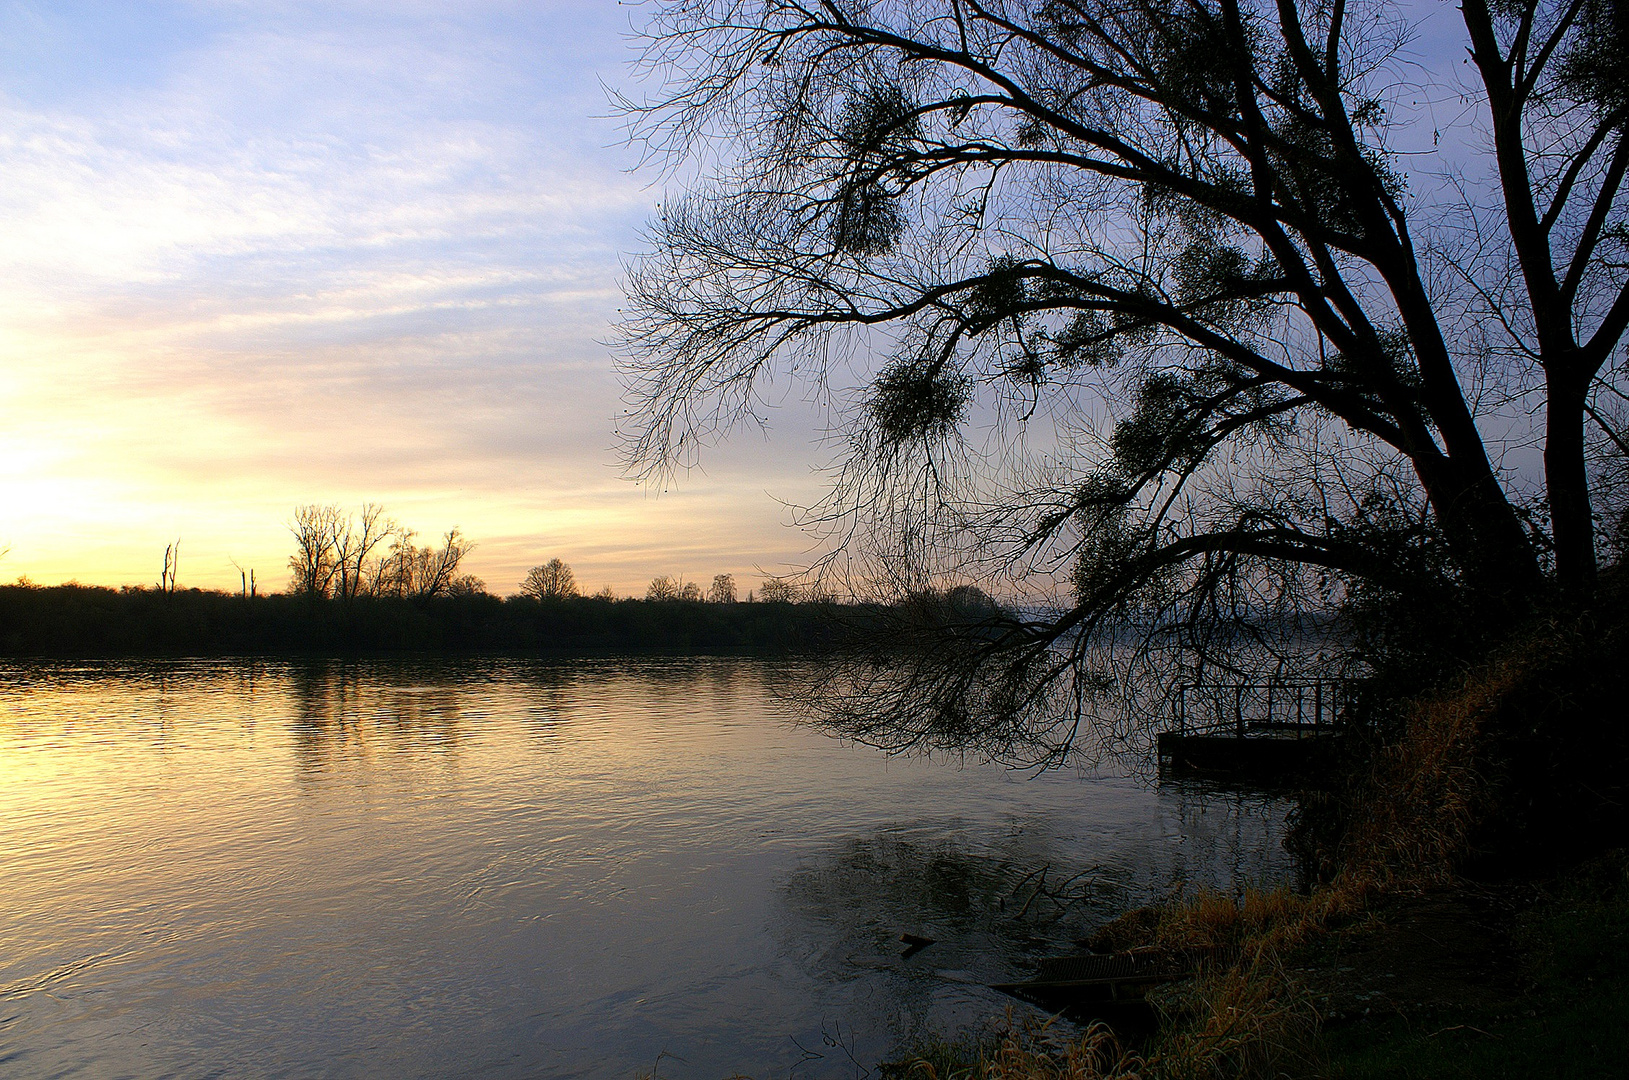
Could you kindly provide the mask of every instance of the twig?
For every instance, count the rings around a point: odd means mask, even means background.
[[[1458,1024],[1443,1028],[1436,1032],[1431,1033],[1428,1037],[1435,1037],[1443,1033],[1461,1030],[1467,1030],[1497,1040],[1501,1039],[1501,1036],[1487,1032],[1479,1028],[1466,1024]]]
[[[1048,867],[1044,867],[1041,872],[1040,877],[1035,889],[1026,901],[1026,902],[1014,918],[1021,919],[1025,916],[1036,898],[1044,891],[1046,875]]]

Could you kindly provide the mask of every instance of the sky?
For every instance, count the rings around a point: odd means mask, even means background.
[[[817,541],[793,527],[790,506],[816,501],[829,452],[819,414],[794,382],[770,386],[770,431],[741,431],[663,493],[624,478],[613,433],[623,402],[611,351],[623,263],[642,248],[641,227],[664,197],[662,173],[640,165],[609,105],[608,87],[640,92],[630,70],[641,5],[602,0],[67,2],[0,0],[0,551],[0,581],[156,584],[167,544],[181,541],[180,585],[236,589],[249,568],[263,589],[284,587],[297,505],[376,503],[426,541],[455,526],[477,545],[466,566],[498,594],[514,592],[528,567],[561,557],[585,589],[639,595],[657,574],[706,583],[732,572],[744,590],[810,563]],[[1418,169],[1435,168],[1475,140],[1465,127],[1475,107],[1445,82],[1398,99]],[[1418,23],[1400,83],[1453,77],[1464,46],[1455,10],[1434,2],[1406,6]]]
[[[632,6],[608,2],[292,2],[0,2],[0,524],[0,581],[155,584],[167,544],[181,540],[180,586],[235,589],[251,567],[263,589],[284,587],[296,505],[375,503],[426,539],[455,526],[478,545],[466,565],[496,593],[514,592],[528,567],[559,556],[585,587],[636,595],[658,573],[706,582],[728,571],[746,588],[809,562],[810,538],[791,526],[787,505],[817,494],[818,422],[791,387],[767,436],[743,433],[662,494],[622,477],[613,433],[621,396],[608,341],[621,297],[619,274],[662,190],[611,116],[605,86],[630,86]]]

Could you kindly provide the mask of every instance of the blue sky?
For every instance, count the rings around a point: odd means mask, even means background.
[[[466,3],[0,3],[0,378],[0,544],[9,545],[0,576],[116,584],[155,581],[165,543],[182,538],[181,584],[237,586],[236,562],[280,587],[290,543],[284,525],[296,503],[376,501],[426,535],[457,525],[480,544],[470,566],[496,591],[511,591],[527,567],[556,555],[573,564],[583,585],[637,592],[657,572],[702,579],[732,571],[747,584],[806,559],[807,538],[788,527],[781,502],[813,492],[811,425],[794,394],[770,444],[744,435],[660,499],[619,478],[612,431],[620,394],[605,341],[619,301],[618,268],[660,192],[622,141],[601,85],[626,83],[631,6],[609,3]]]

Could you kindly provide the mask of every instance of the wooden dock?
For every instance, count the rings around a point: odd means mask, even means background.
[[[1162,776],[1245,780],[1253,782],[1299,781],[1317,772],[1331,754],[1338,731],[1344,686],[1333,680],[1274,680],[1265,682],[1203,683],[1179,688],[1173,728],[1157,735],[1158,764]]]

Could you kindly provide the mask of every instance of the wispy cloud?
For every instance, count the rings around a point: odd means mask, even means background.
[[[603,342],[618,302],[617,261],[653,201],[604,112],[600,79],[621,77],[623,13],[610,4],[158,4],[140,13],[15,4],[0,11],[9,62],[0,82],[0,460],[10,566],[45,579],[144,580],[152,547],[185,532],[196,583],[234,579],[228,557],[275,567],[286,553],[280,523],[297,501],[383,499],[428,532],[458,523],[485,541],[475,565],[498,586],[552,553],[577,558],[582,579],[630,588],[656,572],[702,573],[777,564],[803,548],[764,489],[805,487],[800,467],[770,468],[752,446],[718,457],[716,471],[674,498],[652,500],[616,477],[611,428],[619,397]]]

